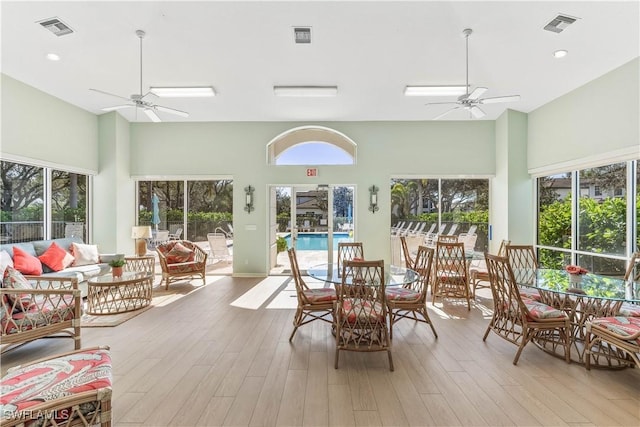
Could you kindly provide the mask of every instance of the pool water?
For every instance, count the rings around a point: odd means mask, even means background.
[[[304,250],[328,250],[328,245],[327,241],[328,237],[328,233],[298,233],[297,248],[295,249],[299,251]],[[333,249],[337,250],[339,242],[349,242],[353,241],[353,238],[349,237],[349,233],[333,233]],[[291,248],[291,236],[290,234],[285,237],[288,247]]]

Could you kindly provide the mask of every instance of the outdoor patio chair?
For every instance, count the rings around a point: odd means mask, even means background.
[[[291,341],[299,327],[316,320],[324,321],[333,324],[333,309],[334,303],[337,299],[336,292],[334,288],[309,288],[302,278],[299,268],[296,253],[294,247],[287,250],[289,257],[293,279],[294,279],[298,304],[296,310],[293,321],[294,328],[289,339]]]
[[[225,234],[221,233],[217,233],[208,233],[207,238],[209,245],[209,254],[211,259],[214,260],[225,261],[229,262],[231,259],[231,254],[228,247],[227,242],[227,238]]]
[[[338,242],[337,261],[338,274],[341,274],[342,270],[342,263],[347,260],[364,260],[363,242]]]
[[[168,236],[168,240],[180,240],[182,235],[183,229],[184,228],[177,228],[175,232],[173,233],[169,233]]]
[[[463,243],[454,243],[438,242],[436,245],[436,268],[433,283],[432,299],[435,304],[436,297],[449,298],[457,298],[466,299],[469,311],[470,309],[470,303],[469,288],[467,270],[467,263]]]
[[[385,294],[385,283],[384,260],[368,261],[351,261],[345,260],[343,264],[342,277],[342,283],[338,288],[338,298],[335,310],[336,340],[335,361],[335,368],[338,368],[340,351],[357,351],[361,352],[386,351],[388,356],[390,370],[394,371],[389,332],[387,324],[387,308]]]
[[[493,315],[483,337],[484,342],[491,330],[502,338],[518,346],[518,350],[512,363],[516,365],[523,349],[529,341],[535,337],[543,339],[545,331],[556,331],[564,341],[565,362],[570,363],[570,339],[571,329],[569,317],[563,311],[534,300],[522,296],[507,257],[501,257],[486,253],[485,257],[488,269],[494,305]]]
[[[386,297],[389,313],[390,340],[393,338],[393,325],[401,319],[411,319],[429,324],[435,337],[438,337],[432,322],[427,312],[426,303],[428,285],[431,272],[434,253],[434,249],[423,246],[420,246],[417,253],[413,269],[418,272],[420,276],[419,280],[409,285],[401,287],[390,287],[386,288]]]
[[[617,317],[604,317],[592,319],[586,323],[585,366],[587,370],[590,370],[592,357],[597,359],[601,355],[607,357],[611,357],[623,363],[628,363],[632,362],[637,368],[640,367],[640,317],[636,317],[616,316]]]

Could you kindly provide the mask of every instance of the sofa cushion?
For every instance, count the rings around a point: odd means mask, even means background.
[[[194,251],[180,243],[176,243],[170,251],[166,255],[167,263],[170,264],[180,263],[193,261],[195,257]]]
[[[24,274],[35,275],[41,275],[43,272],[42,265],[39,259],[35,256],[24,251],[18,246],[14,246],[13,251],[13,258],[14,268]]]
[[[71,244],[71,252],[75,259],[71,266],[81,266],[91,264],[96,264],[100,262],[99,255],[97,245],[80,244],[75,242]]]
[[[50,246],[54,242],[60,247],[70,252],[72,243],[77,243],[82,244],[84,243],[80,237],[73,237],[69,238],[60,238],[48,240],[41,240],[29,242],[33,245],[35,252],[36,256],[42,255]]]
[[[6,267],[9,266],[14,267],[13,261],[10,254],[5,250],[1,250],[0,253],[0,277],[3,277]]]
[[[5,270],[2,283],[4,288],[17,289],[32,290],[33,288],[32,284],[17,270],[11,267],[7,267]],[[13,306],[14,298],[18,298],[20,302],[14,306],[24,310],[28,310],[32,303],[32,294],[28,293],[22,294],[6,294],[9,301]]]
[[[59,246],[54,242],[52,242],[48,249],[44,253],[38,257],[42,263],[47,266],[53,271],[59,271],[71,265],[74,260],[74,257],[64,249]]]

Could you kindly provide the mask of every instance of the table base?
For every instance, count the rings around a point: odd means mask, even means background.
[[[152,300],[152,275],[134,282],[120,283],[115,282],[114,284],[96,286],[91,284],[88,285],[87,306],[86,313],[92,315],[104,315],[124,313],[137,310],[146,307],[150,305]]]

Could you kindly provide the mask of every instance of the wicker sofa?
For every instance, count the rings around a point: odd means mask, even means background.
[[[205,284],[205,274],[207,254],[202,248],[190,241],[184,240],[172,240],[159,245],[156,247],[162,271],[162,279],[165,283],[165,288],[168,289],[170,283],[188,277],[200,277]]]

